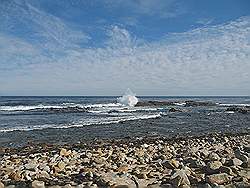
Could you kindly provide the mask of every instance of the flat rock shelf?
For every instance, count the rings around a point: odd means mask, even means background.
[[[38,144],[29,145],[22,148],[1,148],[0,153],[0,188],[7,187],[29,187],[38,188],[51,187],[58,188],[62,187],[66,188],[75,187],[100,187],[133,188],[149,187],[153,188],[164,187],[234,187],[250,187],[250,162],[249,158],[250,152],[250,137],[249,133],[241,134],[217,134],[197,137],[181,137],[174,139],[168,139],[163,137],[149,138],[142,138],[115,140],[97,140],[90,142],[74,144],[60,145]]]

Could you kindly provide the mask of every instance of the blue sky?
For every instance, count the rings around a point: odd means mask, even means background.
[[[0,95],[119,95],[129,87],[136,93],[140,95],[250,95],[250,0],[211,0],[207,1],[195,0],[55,0],[0,0]]]

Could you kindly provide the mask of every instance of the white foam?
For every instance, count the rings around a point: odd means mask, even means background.
[[[111,107],[116,107],[123,106],[121,104],[117,103],[109,103],[105,104],[92,104],[84,105],[85,108],[96,108]]]
[[[75,123],[67,125],[58,125],[52,124],[40,125],[32,126],[26,127],[28,126],[20,127],[8,128],[4,129],[0,129],[0,132],[5,132],[20,131],[24,131],[39,130],[49,128],[54,128],[63,129],[75,127],[81,127],[91,125],[101,125],[118,123],[128,121],[138,120],[141,119],[141,120],[146,119],[153,119],[161,117],[161,115],[160,113],[158,114],[145,115],[137,116],[117,117],[101,118],[97,119],[93,119],[83,120],[77,123]]]
[[[246,107],[250,106],[250,104],[241,104],[243,103],[239,104],[227,104],[229,103],[223,104],[223,103],[218,105],[223,106],[227,106],[225,107],[232,106],[238,106],[245,107],[246,105]]]
[[[224,113],[233,114],[236,112],[232,111],[227,111]]]
[[[134,93],[128,88],[125,94],[121,97],[120,97],[117,99],[119,103],[123,105],[132,107],[136,105],[138,101],[138,100]]]
[[[186,105],[186,102],[175,102],[177,103],[173,103],[178,106],[182,106]]]
[[[60,106],[48,105],[43,105],[29,106],[25,106],[19,105],[21,106],[0,106],[0,111],[24,111],[38,109],[56,108],[65,108],[64,106]]]

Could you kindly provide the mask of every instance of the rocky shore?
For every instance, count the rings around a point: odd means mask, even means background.
[[[182,137],[174,139],[160,138],[143,138],[105,141],[94,141],[90,143],[82,143],[70,145],[52,145],[44,144],[30,145],[26,147],[14,149],[8,148],[0,148],[0,188],[7,187],[11,188],[18,187],[29,187],[38,188],[51,187],[58,188],[62,187],[66,188],[75,187],[103,187],[130,188],[137,187],[141,188],[146,187],[156,188],[161,187],[208,187],[250,187],[250,134],[229,135],[221,134],[212,134],[207,136],[197,137]]]

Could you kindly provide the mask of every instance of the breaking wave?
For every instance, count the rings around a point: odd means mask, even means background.
[[[159,114],[154,114],[137,116],[119,117],[112,117],[104,119],[95,119],[83,120],[79,122],[71,124],[65,125],[54,125],[56,124],[40,125],[28,126],[16,127],[10,128],[10,127],[3,129],[5,128],[0,129],[0,132],[5,132],[20,131],[24,131],[39,130],[51,128],[56,129],[64,129],[68,128],[81,127],[93,125],[99,125],[114,124],[122,122],[137,120],[155,119],[161,117],[161,113],[157,113]]]
[[[138,99],[132,91],[128,88],[124,95],[121,97],[120,97],[117,99],[119,103],[123,105],[132,107],[136,105],[138,103]]]

